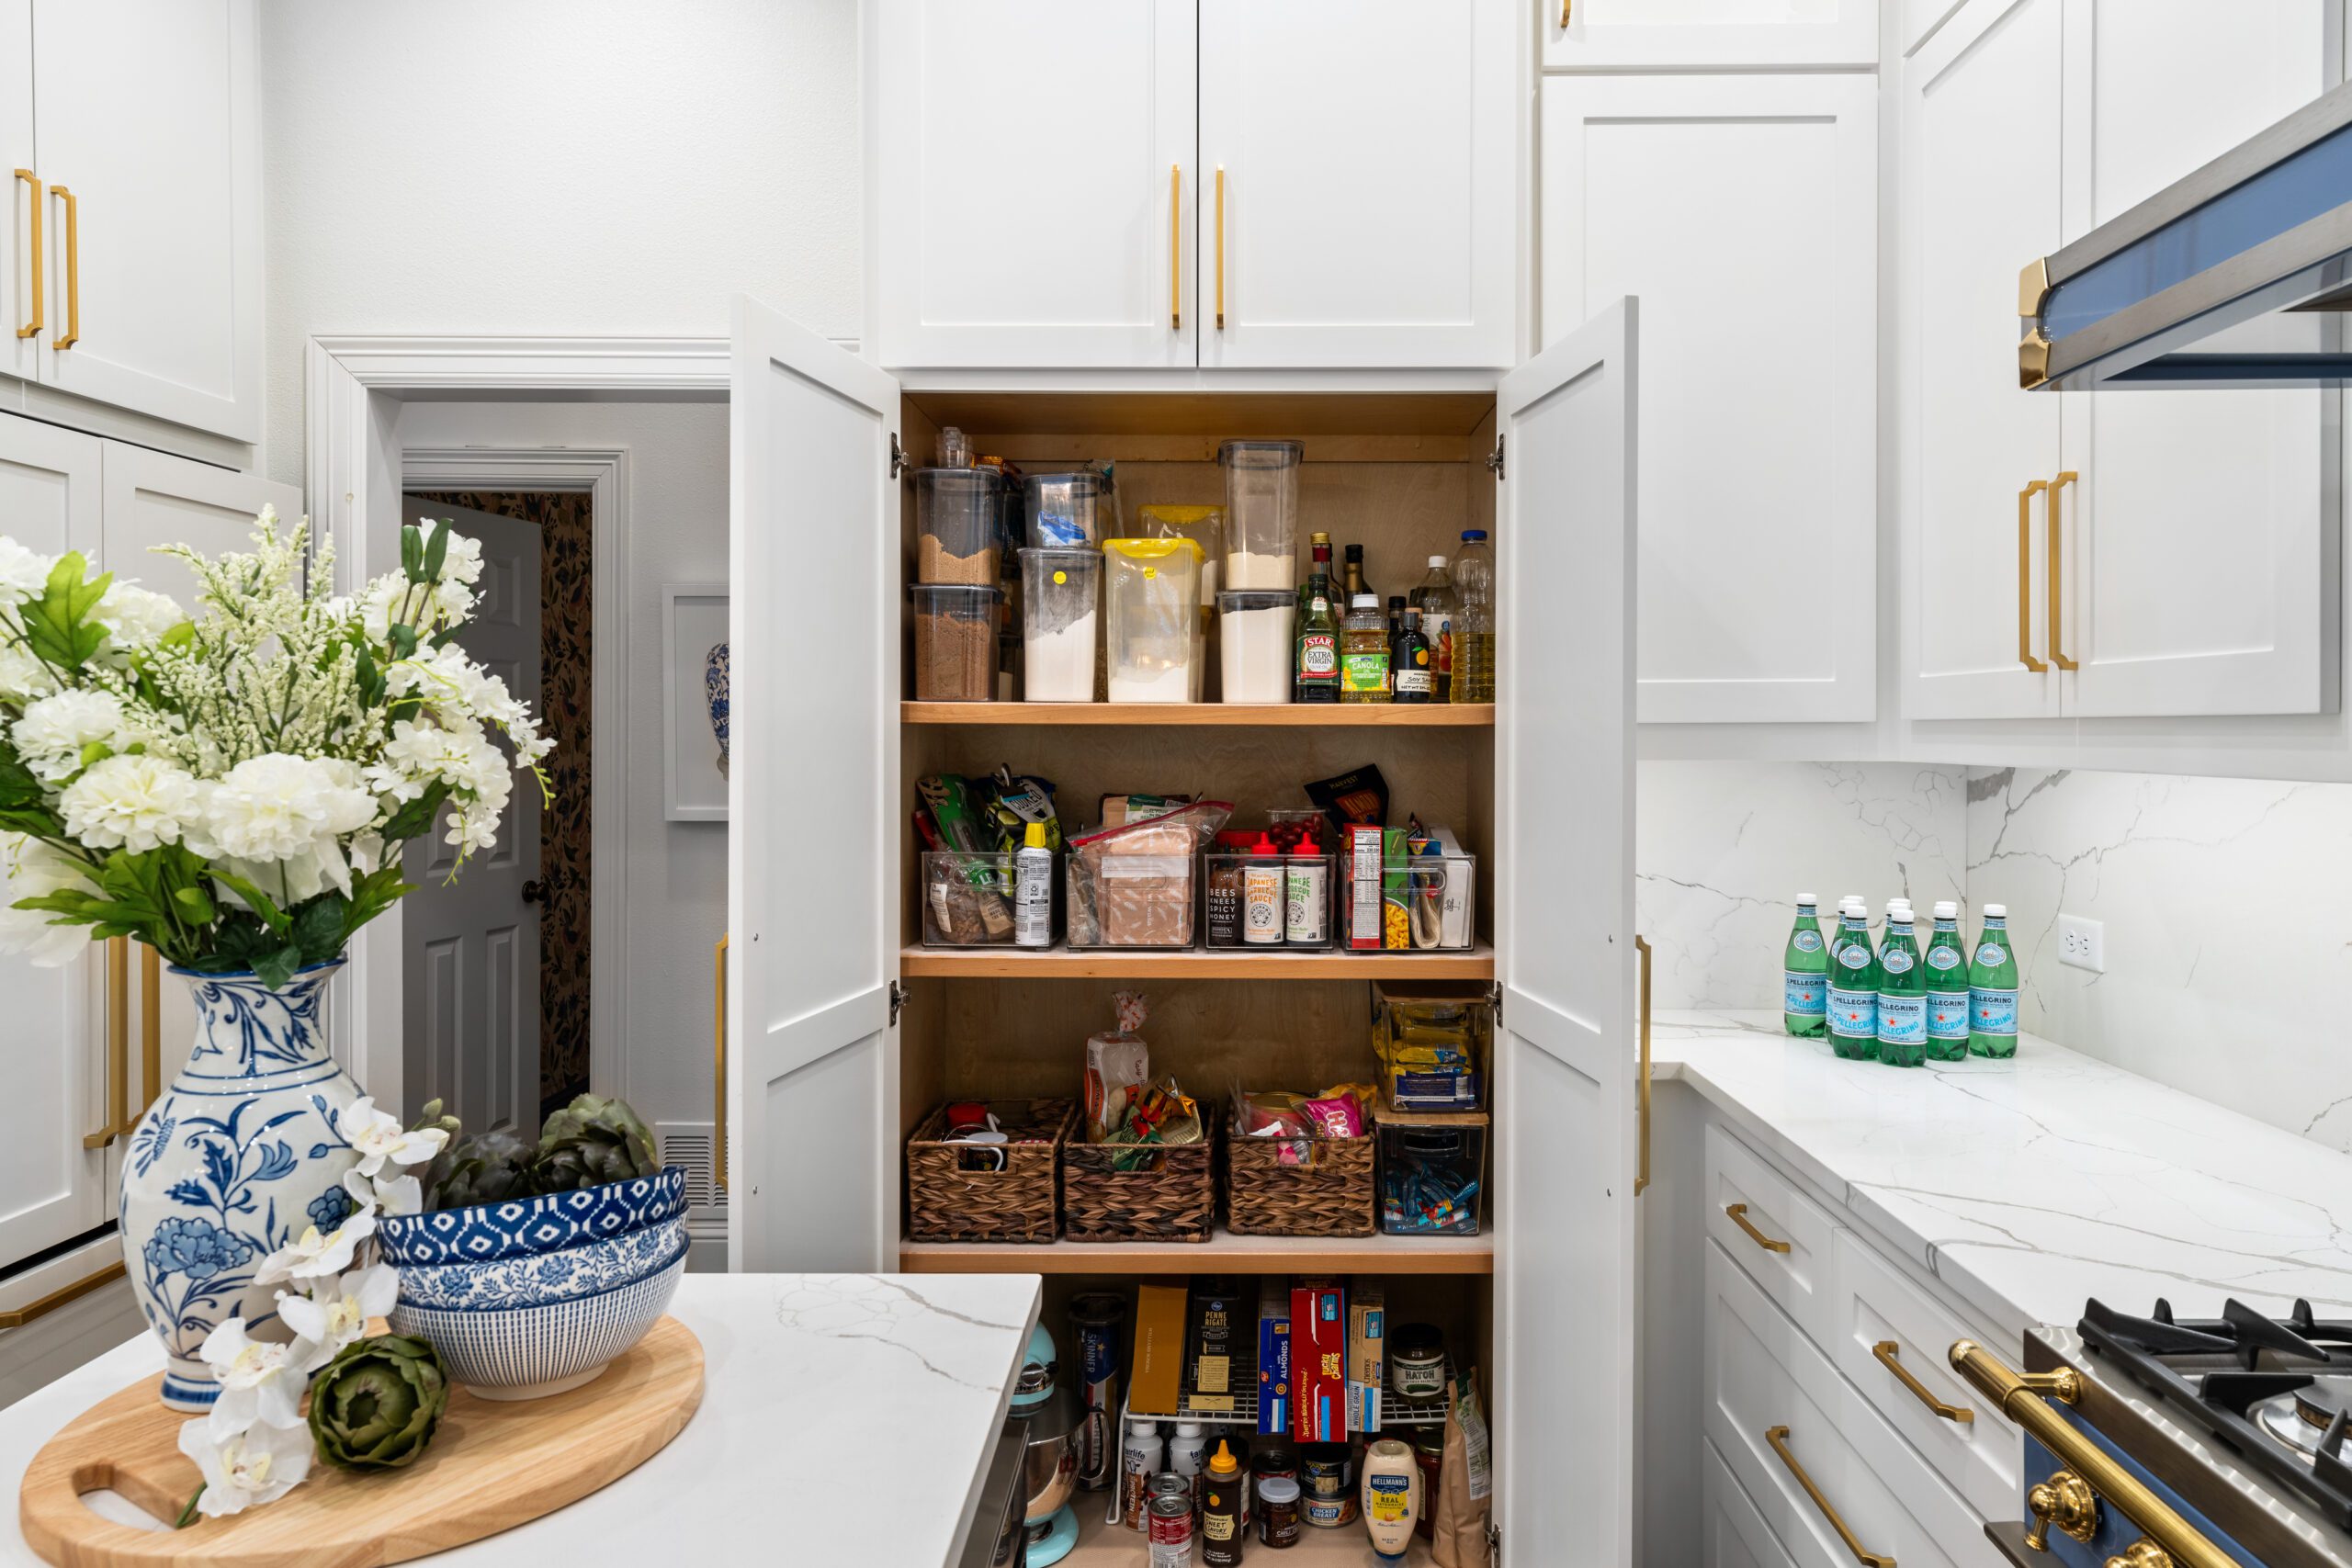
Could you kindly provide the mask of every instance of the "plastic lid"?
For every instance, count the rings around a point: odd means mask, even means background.
[[[1016,553],[1022,558],[1037,558],[1044,563],[1057,564],[1073,562],[1100,561],[1101,550],[1091,545],[1071,546],[1040,546],[1021,547]]]
[[[1463,531],[1460,536],[1463,541],[1469,542],[1473,541],[1483,542],[1487,538],[1487,531],[1484,529],[1467,529]]]
[[[1798,905],[1807,907],[1816,906],[1818,901],[1815,894],[1809,893],[1801,893],[1795,897]]]
[[[1240,1468],[1238,1461],[1229,1450],[1226,1440],[1220,1437],[1216,1453],[1209,1461],[1208,1471],[1210,1474],[1221,1478],[1238,1475]]]
[[[1913,921],[1913,912],[1907,905],[1893,905],[1888,908],[1887,917],[1890,923],[1907,925]]]
[[[1176,505],[1153,503],[1136,507],[1136,517],[1178,525],[1195,525],[1216,518],[1221,518],[1225,509],[1220,505]]]
[[[1448,558],[1442,555],[1432,555],[1427,558],[1427,565],[1433,569],[1442,569],[1448,564]]]
[[[1024,490],[1034,493],[1046,486],[1068,489],[1078,494],[1100,494],[1105,488],[1105,476],[1093,469],[1069,472],[1025,475],[1023,481]]]
[[[1102,548],[1105,554],[1115,553],[1134,559],[1160,559],[1186,551],[1195,563],[1203,558],[1204,553],[1197,540],[1181,536],[1164,537],[1127,537],[1104,540]]]
[[[1227,440],[1219,446],[1217,460],[1222,465],[1258,468],[1283,468],[1295,465],[1303,459],[1303,444],[1297,441],[1279,440]]]
[[[1032,821],[1024,825],[1023,848],[1047,849],[1046,829],[1044,823]]]
[[[1002,597],[1002,591],[993,586],[968,584],[916,583],[908,585],[909,595],[919,600],[928,597],[935,607],[978,611]]]
[[[1958,906],[1955,901],[1938,901],[1933,907],[1933,917],[1939,919],[1957,919]]]
[[[1128,1431],[1131,1436],[1151,1436],[1156,1437],[1159,1435],[1158,1420],[1146,1417],[1136,1417],[1130,1416],[1128,1424]]]
[[[1377,597],[1371,593],[1356,593],[1351,602],[1351,608],[1378,610],[1380,607]]]
[[[2005,904],[1988,903],[1983,907],[1982,913],[1986,919],[2006,919],[2007,910]]]
[[[1297,1502],[1300,1493],[1299,1482],[1276,1474],[1260,1479],[1255,1486],[1259,1501],[1271,1505],[1281,1505]]]

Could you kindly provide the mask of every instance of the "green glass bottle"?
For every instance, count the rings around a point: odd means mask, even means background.
[[[1828,1006],[1829,1031],[1834,1052],[1842,1058],[1873,1060],[1877,1054],[1876,1021],[1879,963],[1871,944],[1866,905],[1850,900],[1840,910],[1840,928],[1833,948]]]
[[[1791,1036],[1819,1037],[1827,1032],[1827,978],[1830,958],[1818,921],[1816,897],[1807,892],[1798,896],[1795,920],[1784,952],[1784,1027]]]
[[[1927,1059],[1926,1029],[1926,971],[1916,942],[1911,911],[1907,904],[1890,905],[1885,935],[1879,955],[1880,975],[1876,1027],[1879,1060],[1891,1065],[1908,1067],[1922,1066]]]
[[[1925,957],[1927,972],[1927,1056],[1931,1061],[1959,1060],[1967,1056],[1970,1030],[1970,998],[1967,984],[1968,961],[1958,926],[1958,903],[1943,900],[1933,907],[1934,925]]]
[[[1970,1003],[1970,1054],[1993,1058],[2009,1058],[2016,1054],[2018,1017],[2018,975],[2007,933],[2006,906],[1989,903],[1984,907],[1981,935],[1969,968]]]

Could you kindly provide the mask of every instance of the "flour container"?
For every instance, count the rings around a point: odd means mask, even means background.
[[[1218,594],[1220,661],[1223,702],[1229,704],[1286,704],[1292,701],[1295,595],[1286,589],[1227,590]]]
[[[1023,697],[1029,702],[1088,702],[1094,701],[1100,592],[1104,557],[1093,547],[1022,549],[1020,553],[1023,581],[1024,661]]]
[[[1092,471],[1027,475],[1023,481],[1023,499],[1026,527],[1026,543],[1032,547],[1065,547],[1100,545],[1106,536],[1119,532],[1115,492],[1108,475]]]
[[[918,529],[917,581],[993,588],[998,583],[1000,564],[998,524],[1002,478],[994,468],[919,468],[914,475]]]
[[[1202,552],[1196,542],[1186,538],[1118,538],[1103,544],[1108,691],[1111,702],[1181,703],[1197,700],[1201,673],[1198,583]]]
[[[1234,441],[1223,442],[1217,456],[1226,481],[1224,589],[1280,589],[1295,592],[1298,585],[1296,533],[1298,474],[1304,446],[1295,441]]]

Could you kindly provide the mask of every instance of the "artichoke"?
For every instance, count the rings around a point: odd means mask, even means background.
[[[449,1383],[438,1355],[425,1340],[386,1334],[355,1341],[326,1364],[312,1380],[308,1422],[319,1458],[326,1463],[356,1472],[409,1466],[424,1451],[447,1404]]]
[[[426,1208],[446,1209],[501,1201],[511,1197],[530,1195],[529,1169],[538,1151],[510,1122],[502,1120],[481,1134],[455,1137],[438,1153],[422,1176]]]
[[[583,1094],[546,1119],[531,1176],[533,1191],[543,1194],[591,1188],[658,1174],[662,1168],[650,1132],[626,1101]]]

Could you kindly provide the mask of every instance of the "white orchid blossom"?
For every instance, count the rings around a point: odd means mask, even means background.
[[[389,1264],[378,1263],[316,1283],[308,1296],[281,1292],[277,1296],[280,1317],[305,1343],[316,1348],[312,1371],[365,1336],[369,1320],[388,1314],[397,1300],[398,1272]]]
[[[394,1116],[375,1110],[371,1097],[362,1097],[341,1114],[342,1134],[359,1156],[356,1170],[362,1177],[373,1178],[382,1173],[387,1163],[406,1166],[424,1164],[435,1158],[447,1140],[447,1134],[437,1127],[407,1131]]]
[[[378,1219],[371,1209],[362,1209],[348,1215],[331,1231],[323,1234],[313,1224],[293,1241],[265,1258],[255,1270],[254,1283],[264,1285],[289,1280],[312,1280],[338,1274],[352,1265],[357,1245],[375,1233]]]
[[[201,1345],[200,1357],[213,1370],[220,1393],[207,1417],[211,1438],[222,1442],[257,1424],[288,1428],[301,1424],[300,1403],[310,1375],[322,1361],[308,1337],[290,1344],[253,1340],[242,1318],[232,1316],[213,1328]],[[302,1332],[289,1318],[287,1325]]]
[[[183,1423],[178,1440],[179,1450],[197,1462],[203,1475],[203,1487],[194,1505],[197,1511],[208,1517],[231,1517],[249,1506],[274,1502],[306,1479],[312,1461],[312,1438],[305,1427],[283,1427],[262,1425],[220,1439],[211,1436],[209,1416]]]
[[[413,1214],[424,1212],[423,1190],[420,1179],[414,1175],[368,1177],[353,1168],[345,1173],[342,1185],[356,1202],[363,1207],[371,1206],[383,1215]]]

